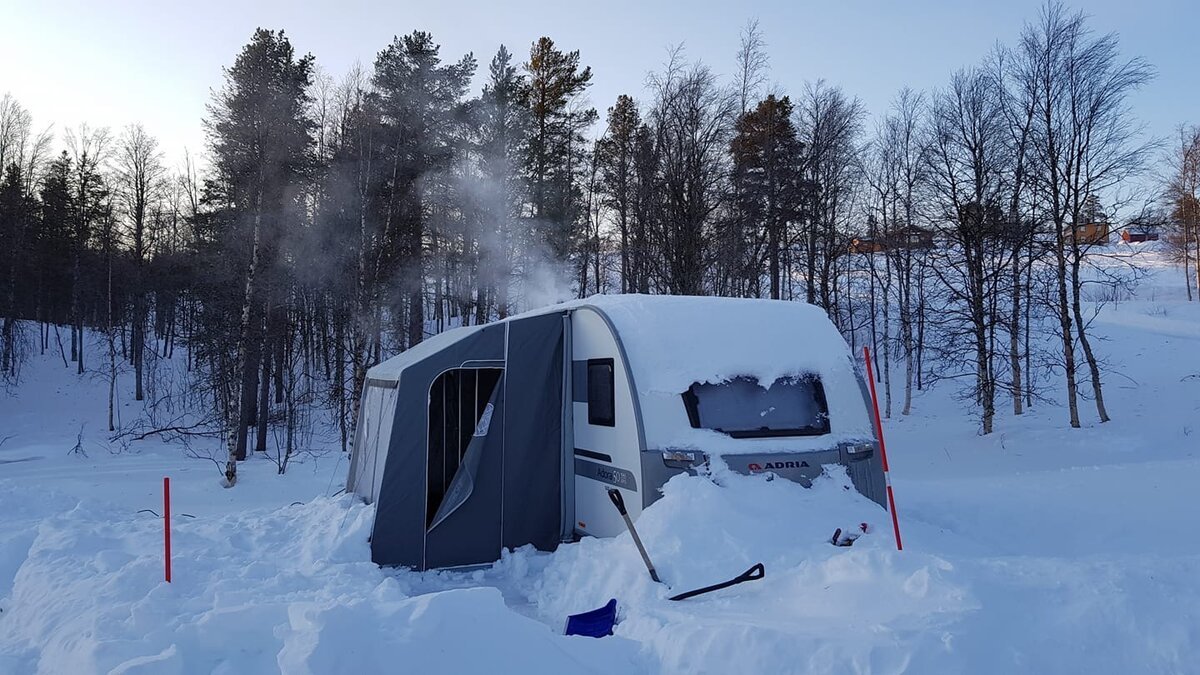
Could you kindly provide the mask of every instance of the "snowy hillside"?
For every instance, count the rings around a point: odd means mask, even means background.
[[[847,487],[837,471],[808,488],[760,477],[675,478],[637,524],[666,584],[651,583],[629,537],[585,540],[548,555],[520,549],[487,571],[424,573],[379,569],[369,561],[370,509],[338,493],[348,466],[339,452],[303,454],[282,477],[268,458],[252,458],[240,469],[238,486],[222,490],[215,465],[158,440],[136,441],[126,450],[105,443],[106,384],[67,371],[56,353],[32,358],[19,389],[0,398],[0,673],[367,673],[371,672],[664,673],[1194,673],[1200,656],[1200,554],[1193,495],[1200,476],[1200,304],[1183,301],[1177,269],[1157,267],[1135,297],[1104,309],[1095,325],[1107,358],[1110,423],[1068,430],[1063,408],[1041,403],[1021,418],[1000,415],[995,434],[983,438],[948,386],[917,396],[913,416],[885,423],[905,550],[895,552],[886,513]],[[613,638],[561,637],[565,615],[600,606],[617,597],[621,619]],[[766,579],[682,602],[665,599],[679,591],[725,579],[763,561]],[[164,584],[161,518],[163,475],[173,479],[174,579]],[[854,528],[862,521],[874,527],[850,549],[828,545],[835,527]],[[82,453],[70,452],[82,427]]]

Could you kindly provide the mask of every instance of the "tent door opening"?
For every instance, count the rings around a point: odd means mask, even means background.
[[[470,496],[473,478],[478,471],[484,442],[495,406],[494,395],[503,372],[502,368],[460,368],[445,371],[431,385],[429,405],[426,529],[432,529]]]

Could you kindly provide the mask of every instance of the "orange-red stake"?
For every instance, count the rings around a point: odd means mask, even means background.
[[[869,348],[864,346],[863,350],[866,367],[866,373],[873,406],[875,428],[879,444],[885,481],[885,485],[894,531],[897,550],[902,550],[902,544],[892,485],[890,480],[889,467],[886,451],[882,426]]]
[[[164,530],[165,552],[165,582],[171,583],[171,546],[170,523],[170,496],[169,477],[164,477],[163,482],[164,506]]]

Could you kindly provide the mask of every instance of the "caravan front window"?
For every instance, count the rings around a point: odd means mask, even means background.
[[[707,428],[738,438],[824,435],[830,431],[827,403],[820,379],[812,375],[778,379],[764,387],[758,380],[747,377],[739,377],[720,383],[694,383],[683,396],[692,428]]]

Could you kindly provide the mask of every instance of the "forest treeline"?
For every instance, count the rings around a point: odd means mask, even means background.
[[[1092,231],[1108,225],[1105,210],[1137,213],[1136,226],[1162,228],[1184,263],[1200,270],[1200,132],[1186,128],[1166,152],[1143,134],[1129,97],[1154,76],[1148,63],[1121,55],[1117,36],[1092,31],[1085,16],[1052,2],[1015,37],[931,92],[899,91],[891,107],[870,118],[861,101],[835,84],[817,79],[790,93],[770,86],[767,46],[756,23],[747,24],[728,79],[677,49],[647,78],[643,98],[621,95],[600,114],[587,97],[592,73],[581,54],[542,36],[520,57],[502,46],[486,61],[482,91],[472,92],[476,57],[443,54],[433,36],[420,30],[394,39],[367,66],[330,78],[281,31],[259,29],[233,59],[207,109],[205,161],[168,168],[157,140],[138,123],[117,131],[83,126],[56,138],[9,96],[0,103],[0,371],[13,387],[30,351],[56,352],[67,367],[108,377],[111,403],[124,377],[147,413],[136,422],[109,418],[113,432],[221,434],[228,446],[227,480],[236,480],[236,459],[274,444],[283,467],[319,411],[327,412],[347,448],[367,367],[451,326],[484,322],[567,297],[612,292],[730,295],[804,301],[822,306],[855,347],[871,344],[883,382],[886,412],[910,413],[914,392],[937,380],[956,380],[983,433],[992,432],[999,407],[1020,415],[1052,388],[1066,389],[1066,423],[1078,427],[1089,406],[1105,422],[1104,361],[1090,330],[1097,303],[1117,298],[1137,276],[1136,263],[1112,253]],[[1164,157],[1172,167],[1159,195],[1131,194],[1131,186]],[[85,340],[103,338],[102,363],[85,363]],[[162,364],[186,362],[186,376]]]

